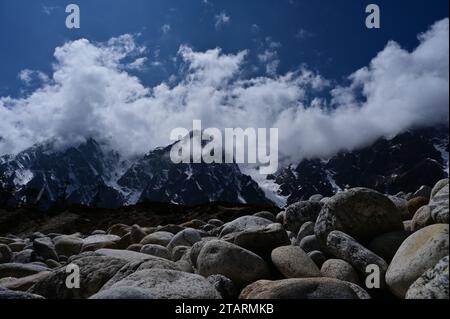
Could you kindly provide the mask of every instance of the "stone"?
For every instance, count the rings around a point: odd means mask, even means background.
[[[119,237],[123,237],[124,236],[128,233],[130,232],[131,228],[130,226],[122,224],[116,224],[112,226],[107,230],[107,233],[111,235],[115,235]]]
[[[141,253],[158,257],[169,260],[171,259],[170,253],[166,247],[159,245],[148,244],[143,246],[140,251]]]
[[[251,227],[244,231],[236,233],[229,234],[223,237],[222,240],[232,243],[252,252],[267,260],[270,259],[270,255],[273,249],[282,246],[290,245],[291,243],[289,238],[285,230],[281,224],[271,224],[267,226],[255,227]]]
[[[303,238],[299,245],[300,249],[301,248],[307,253],[318,250],[321,250],[323,247],[314,234],[310,236],[305,236],[307,237]]]
[[[429,205],[431,209],[431,215],[434,222],[436,223],[449,224],[449,185],[447,185],[437,192],[437,193],[431,200]]]
[[[20,278],[13,278],[9,283],[5,284],[0,284],[1,287],[16,291],[26,291],[34,285],[34,284],[50,275],[52,273],[49,271],[43,271],[32,275]]]
[[[387,262],[390,263],[403,242],[412,234],[408,231],[400,231],[398,232],[393,232],[381,235],[377,237],[368,244],[367,248],[382,258]]]
[[[389,198],[395,205],[399,211],[401,215],[403,220],[407,220],[411,218],[412,216],[408,208],[408,201],[405,199],[400,197],[394,196],[388,196]]]
[[[221,238],[228,234],[241,232],[245,231],[250,228],[257,227],[264,227],[269,225],[273,223],[273,222],[267,219],[259,217],[253,216],[244,216],[226,224],[225,224],[220,234]]]
[[[109,290],[101,291],[94,295],[88,299],[101,300],[145,300],[156,299],[152,293],[152,292],[147,289],[140,288],[136,287],[117,287]]]
[[[441,180],[440,181],[436,183],[436,184],[433,188],[430,196],[430,200],[433,199],[438,192],[447,185],[449,184],[449,178]]]
[[[129,246],[129,248],[128,246],[126,250],[137,252],[141,252],[141,250],[143,246],[142,244],[133,244]]]
[[[193,266],[193,267],[197,268],[197,263],[198,257],[201,251],[206,244],[208,242],[212,240],[216,240],[216,238],[203,238],[202,241],[198,242],[195,243],[191,248],[190,253],[190,257],[191,263]]]
[[[26,264],[31,263],[34,259],[34,251],[31,249],[26,249],[22,251],[14,254],[12,261],[13,263]]]
[[[210,284],[219,292],[223,300],[224,299],[230,300],[232,299],[236,299],[238,295],[238,293],[234,284],[230,279],[224,276],[220,275],[212,275],[207,278],[207,279]]]
[[[183,256],[190,248],[191,247],[185,246],[177,246],[172,249],[172,253],[171,257],[172,261],[179,261]]]
[[[225,276],[233,281],[233,283],[239,287],[243,287],[252,282],[262,279],[266,279],[270,278],[269,268],[265,261],[257,255],[236,245],[224,241],[214,240],[206,243],[199,255],[197,262],[199,274],[205,277],[219,274]]]
[[[53,268],[52,269],[61,267],[61,264],[60,263],[56,261],[51,259],[47,259],[45,262],[45,263],[49,268]]]
[[[363,289],[359,287],[355,289],[356,285],[344,282],[336,279],[335,278],[312,278],[288,279],[276,281],[270,281],[262,280],[254,283],[248,286],[241,292],[240,299],[260,299],[264,300],[269,299],[277,300],[282,299],[300,299],[304,300],[313,299],[360,299],[360,295],[368,299],[367,294],[361,293]]]
[[[202,239],[201,235],[200,234],[197,230],[189,228],[187,228],[180,232],[175,235],[167,246],[168,251],[172,251],[174,247],[181,246],[185,246],[190,247],[197,242],[201,241]]]
[[[55,247],[51,239],[47,237],[42,237],[44,238],[36,238],[33,242],[33,249],[36,254],[44,259],[49,259],[58,260],[58,255],[56,252]]]
[[[316,222],[318,216],[323,206],[318,202],[305,201],[301,201],[287,207],[285,214],[284,224],[287,230],[289,230],[297,234],[304,223],[309,222]]]
[[[59,236],[61,237],[56,237],[54,240],[55,245],[55,249],[58,254],[59,255],[63,255],[69,257],[76,255],[80,253],[82,249],[84,241],[81,238],[73,236]]]
[[[408,219],[410,219],[414,216],[418,209],[419,209],[424,206],[429,204],[429,198],[425,197],[416,197],[414,198],[409,200],[407,205],[408,205],[409,214],[410,214]]]
[[[111,289],[115,289],[124,287],[129,288],[128,287],[145,289],[155,299],[221,299],[219,292],[204,278],[198,275],[171,270],[159,269],[148,269],[144,270],[138,271],[128,276],[111,286]]]
[[[180,225],[181,226],[185,228],[199,229],[207,224],[207,223],[204,222],[200,220],[196,219],[189,221]]]
[[[7,263],[9,263],[12,259],[13,257],[13,253],[9,246],[5,244],[0,244],[0,264]]]
[[[366,243],[379,235],[404,229],[401,216],[399,211],[389,198],[373,190],[362,188],[355,188],[338,194],[332,197],[324,206],[319,216],[315,226],[315,232],[316,236],[323,245],[327,242],[328,234],[335,230],[340,231],[351,236],[361,243]]]
[[[320,202],[324,197],[324,196],[320,194],[315,194],[317,195],[312,195],[309,199],[309,201],[316,202]]]
[[[359,285],[360,283],[359,276],[357,272],[351,264],[343,260],[339,259],[329,259],[322,265],[321,272],[324,277],[333,278],[341,280],[346,282],[350,282]]]
[[[296,246],[285,246],[274,249],[271,255],[272,262],[281,274],[282,274],[287,278],[296,278],[319,277],[321,276],[320,270],[311,258],[300,248]]]
[[[30,292],[43,296],[48,299],[86,299],[98,292],[103,286],[109,280],[128,262],[121,259],[93,254],[94,255],[84,255],[77,259],[72,260],[71,264],[78,266],[80,277],[80,289],[71,289],[66,286],[66,281],[68,274],[67,267],[62,267],[56,270],[51,274],[38,282],[30,288]]]
[[[429,205],[425,205],[418,209],[413,218],[411,227],[413,232],[415,232],[428,226],[435,224],[431,214],[431,208]]]
[[[299,246],[301,242],[305,237],[309,236],[314,235],[314,226],[315,226],[313,222],[305,222],[301,227],[293,244]]]
[[[88,251],[95,251],[104,248],[114,248],[118,245],[116,244],[122,239],[118,236],[114,235],[92,235],[84,239],[83,244],[82,250],[83,252]]]
[[[421,186],[413,195],[413,197],[424,197],[429,199],[431,196],[432,190],[433,189],[428,186],[424,185],[425,186]]]
[[[386,281],[391,291],[399,298],[404,298],[408,289],[424,272],[433,267],[443,258],[447,256],[449,252],[449,225],[445,224],[432,225],[418,231],[405,240],[397,252],[392,261],[386,274]]]
[[[168,232],[173,234],[174,235],[175,235],[184,230],[185,229],[186,229],[185,227],[178,225],[170,224],[158,228],[157,231],[160,232]]]
[[[166,247],[174,237],[174,234],[167,232],[163,231],[159,231],[148,235],[139,242],[143,245],[151,244],[160,245]]]
[[[347,261],[361,274],[366,274],[367,267],[370,265],[375,265],[379,267],[382,279],[381,283],[384,287],[384,275],[389,265],[380,257],[357,242],[355,239],[344,233],[339,231],[333,231],[328,235],[327,244],[328,251],[337,258]]]
[[[41,296],[24,292],[13,291],[5,288],[0,288],[0,300],[25,300],[42,299],[46,299]]]
[[[147,234],[145,232],[139,225],[133,225],[130,230],[130,240],[132,244],[136,244],[140,243],[142,239],[146,237]]]
[[[12,252],[19,252],[23,250],[28,245],[24,242],[19,241],[9,244],[8,245]]]
[[[264,211],[254,214],[253,216],[259,217],[272,221],[274,224],[276,217],[270,212]]]
[[[224,225],[224,224],[221,220],[217,219],[212,219],[208,221],[208,224],[210,224],[216,227],[220,227]]]
[[[97,254],[100,255],[115,258],[129,262],[147,260],[145,259],[149,259],[153,256],[151,256],[138,252],[126,250],[108,249],[101,249],[96,251]]]
[[[284,224],[285,216],[285,211],[283,211],[281,212],[276,215],[276,219],[275,220],[277,223]]]
[[[427,271],[418,279],[414,282],[408,290],[406,294],[406,299],[436,299],[449,300],[449,258],[450,257],[446,256],[437,263],[434,267]]]
[[[41,272],[50,271],[49,267],[32,264],[5,263],[7,264],[0,264],[0,278],[10,277],[19,278],[25,277],[36,274]]]
[[[413,232],[412,227],[412,220],[407,220],[409,221],[403,221],[404,231],[411,233]]]
[[[323,252],[321,251],[311,251],[313,252],[309,252],[308,255],[318,267],[320,270],[320,268],[327,259],[327,258]]]

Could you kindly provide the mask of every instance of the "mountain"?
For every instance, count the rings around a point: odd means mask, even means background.
[[[112,180],[117,179],[115,175],[123,164],[120,160],[120,156],[115,152],[105,150],[94,139],[90,139],[78,146],[61,149],[52,141],[34,146],[14,156],[5,156],[0,158],[0,205],[8,207],[27,206],[35,206],[43,210],[69,204],[79,204],[94,207],[104,207],[112,208],[122,206],[123,196],[111,186]]]
[[[416,130],[403,133],[391,139],[380,139],[369,147],[351,152],[342,152],[328,160],[318,159],[307,159],[296,165],[291,165],[268,177],[279,185],[281,195],[288,197],[288,204],[307,199],[317,193],[329,197],[338,191],[354,187],[368,187],[389,194],[395,194],[402,191],[409,192],[414,192],[423,185],[433,186],[440,179],[448,177],[448,148],[449,142],[448,127],[439,127]]]
[[[118,180],[118,184],[128,195],[128,204],[135,204],[139,202],[166,202],[184,205],[195,205],[212,202],[219,202],[257,204],[265,204],[270,202],[258,185],[251,177],[243,174],[237,164],[208,164],[204,163],[192,164],[185,163],[174,164],[169,156],[173,145],[163,148],[156,149],[134,163],[128,171]]]
[[[173,164],[169,157],[171,146],[157,149],[142,157],[135,158],[132,162],[122,160],[119,154],[99,144],[92,138],[78,146],[58,150],[54,142],[50,142],[34,146],[14,156],[0,156],[0,207],[35,207],[45,210],[73,205],[81,205],[96,208],[113,208],[145,202],[154,202],[193,205],[219,201],[223,202],[245,204],[261,204],[270,203],[256,182],[242,173],[236,164]]]

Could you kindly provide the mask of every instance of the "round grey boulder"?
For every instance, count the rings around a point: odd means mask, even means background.
[[[276,249],[271,253],[272,261],[276,268],[287,278],[297,278],[320,277],[321,275],[320,271],[318,267],[312,259],[300,248],[296,246],[284,246]]]
[[[317,220],[315,227],[315,234],[322,244],[326,243],[328,234],[335,230],[343,232],[349,235],[362,243],[366,243],[379,235],[395,231],[403,230],[403,225],[401,215],[399,211],[389,198],[373,190],[362,188],[356,188],[338,194],[332,197],[324,206]]]
[[[323,206],[319,202],[305,201],[301,201],[291,205],[286,209],[284,219],[284,224],[287,230],[289,230],[297,234],[304,223],[309,222],[315,222]]]
[[[343,260],[339,259],[329,259],[322,265],[321,272],[324,277],[335,278],[343,281],[350,282],[356,284],[360,284],[359,276],[357,272],[351,264]]]
[[[197,230],[191,228],[187,228],[180,232],[175,235],[170,242],[167,247],[167,248],[170,252],[174,248],[178,246],[185,246],[190,247],[196,243],[202,240],[202,238],[200,234]]]
[[[220,238],[228,234],[242,232],[250,228],[255,227],[264,227],[269,225],[273,223],[273,222],[267,219],[255,216],[244,216],[226,224],[225,224],[220,234]]]
[[[174,237],[174,234],[164,231],[159,231],[148,235],[142,239],[140,243],[143,245],[151,244],[160,245],[166,247]]]
[[[141,253],[158,257],[163,258],[169,260],[171,259],[170,253],[166,247],[159,245],[149,244],[142,246],[142,247],[140,251]]]
[[[410,286],[426,271],[433,267],[443,258],[449,255],[449,225],[445,224],[438,224],[432,225],[418,231],[405,240],[394,257],[390,265],[386,274],[386,282],[391,290],[397,297],[404,298]]]

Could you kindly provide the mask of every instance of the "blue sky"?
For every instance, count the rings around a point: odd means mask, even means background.
[[[432,5],[425,1],[381,0],[366,1],[342,0],[74,0],[81,8],[81,30],[70,30],[65,27],[67,1],[51,0],[0,0],[0,155],[15,153],[40,142],[57,138],[66,146],[93,137],[126,154],[144,153],[155,147],[168,145],[170,133],[175,127],[191,128],[193,120],[202,120],[206,127],[279,128],[280,155],[294,162],[305,158],[328,157],[342,150],[352,150],[369,145],[381,137],[391,137],[412,128],[448,124],[449,100],[449,35],[448,0],[433,0]],[[365,7],[373,1],[381,8],[381,30],[367,29]]]
[[[1,0],[0,5],[0,96],[18,96],[23,85],[17,75],[23,69],[39,70],[51,75],[54,49],[67,41],[84,38],[94,41],[105,41],[112,37],[127,33],[141,34],[137,40],[148,48],[147,55],[152,64],[138,75],[146,85],[153,85],[167,79],[175,71],[172,59],[176,54],[181,44],[186,44],[199,51],[220,47],[227,53],[234,53],[245,49],[249,50],[247,73],[264,72],[262,67],[257,70],[252,67],[258,65],[258,56],[264,53],[272,43],[278,44],[276,49],[280,74],[304,64],[329,79],[339,80],[367,64],[391,40],[395,40],[408,50],[418,45],[417,34],[424,31],[434,22],[448,16],[448,0],[434,0],[431,6],[428,1],[374,0],[381,8],[382,28],[378,30],[369,30],[364,27],[366,1],[334,0],[210,0],[206,3],[202,0],[74,0],[81,8],[81,30],[69,30],[65,28],[65,6],[71,2],[51,0]],[[216,19],[222,12],[231,20],[216,29]],[[163,32],[163,25],[170,27]]]

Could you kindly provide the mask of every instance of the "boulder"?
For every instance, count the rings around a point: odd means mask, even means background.
[[[408,204],[409,218],[407,218],[407,220],[411,219],[415,214],[417,211],[417,210],[426,205],[428,205],[429,201],[429,198],[425,197],[416,197],[414,198],[409,200],[407,206]]]
[[[123,289],[134,288],[144,289],[155,299],[221,299],[219,292],[204,278],[198,275],[171,270],[159,269],[148,269],[135,272],[122,280],[112,285],[110,289],[125,288]]]
[[[281,224],[271,224],[267,226],[255,227],[251,227],[244,231],[236,233],[229,234],[223,237],[222,240],[232,243],[248,250],[267,260],[270,259],[270,255],[273,249],[281,246],[290,245],[291,243],[289,238],[285,230]]]
[[[41,296],[35,295],[36,294],[31,294],[26,292],[22,292],[14,291],[4,288],[0,288],[0,300],[28,300],[41,299],[45,299]]]
[[[403,220],[407,220],[411,218],[412,216],[408,208],[408,201],[405,199],[400,197],[394,196],[388,196],[391,201],[392,201],[399,211],[401,215]]]
[[[157,299],[153,296],[152,292],[147,289],[140,288],[136,287],[119,287],[116,288],[98,292],[98,293],[90,297],[89,299],[104,300],[144,300]]]
[[[208,224],[212,225],[216,227],[220,227],[224,225],[224,224],[221,220],[217,219],[212,219],[208,221]]]
[[[323,252],[321,251],[316,250],[316,251],[309,252],[308,255],[318,267],[320,269],[324,263],[327,259],[327,258]]]
[[[379,235],[395,231],[403,230],[403,225],[401,216],[399,211],[389,198],[373,190],[362,188],[356,188],[338,194],[332,197],[324,206],[319,216],[315,226],[315,233],[320,242],[325,245],[329,233],[336,230],[344,232],[362,243],[366,243]]]
[[[187,246],[177,246],[172,249],[171,260],[176,262],[180,260],[188,251],[191,248]]]
[[[450,183],[448,178],[446,179],[440,180],[440,181],[436,183],[436,184],[433,188],[430,197],[430,199],[434,198],[437,193],[443,188]]]
[[[146,237],[147,234],[145,232],[139,225],[133,225],[130,230],[130,240],[132,244],[136,244],[140,243],[142,239]]]
[[[9,246],[5,244],[0,244],[0,264],[7,263],[11,262],[11,261],[13,257],[13,253]]]
[[[118,245],[116,244],[122,239],[118,236],[114,235],[92,235],[84,239],[83,244],[82,251],[95,251],[104,248],[114,248]]]
[[[367,248],[374,253],[382,258],[387,262],[390,263],[403,242],[411,235],[411,232],[405,231],[399,231],[397,232],[393,232],[381,235],[377,237],[368,244]]]
[[[254,214],[253,216],[259,217],[272,221],[273,223],[277,222],[275,221],[276,217],[270,212],[264,211]]]
[[[239,287],[243,287],[256,280],[270,278],[268,266],[262,258],[255,254],[236,245],[224,241],[214,240],[206,243],[199,255],[197,261],[198,269],[198,273],[206,277],[219,274],[225,276],[233,281],[233,283]]]
[[[228,234],[242,232],[250,228],[255,227],[262,227],[267,226],[273,223],[273,222],[267,219],[259,217],[253,216],[244,216],[226,224],[225,224],[220,234],[220,237],[223,237]]]
[[[232,299],[236,299],[238,295],[238,293],[234,284],[230,279],[224,276],[220,275],[212,275],[207,278],[207,279],[210,284],[219,292],[222,298],[222,299],[226,299],[230,300]]]
[[[297,278],[320,277],[321,275],[320,270],[311,258],[300,248],[296,246],[284,246],[273,250],[271,257],[272,257],[272,261],[276,268],[287,278]]]
[[[202,238],[200,234],[197,230],[191,228],[187,228],[180,232],[175,235],[167,246],[168,251],[172,251],[174,247],[181,246],[185,246],[190,247],[197,242],[198,242],[202,240]]]
[[[287,229],[297,234],[304,223],[309,222],[315,222],[323,206],[318,202],[305,201],[301,201],[287,207],[284,218],[284,224]]]
[[[449,300],[449,258],[450,257],[446,256],[437,263],[434,267],[427,271],[418,279],[413,283],[409,289],[406,294],[406,299],[436,299]]]
[[[324,277],[333,278],[341,280],[346,282],[350,282],[359,285],[360,282],[358,273],[357,272],[350,263],[340,259],[329,259],[322,265],[321,272]]]
[[[33,249],[36,254],[44,259],[49,259],[58,260],[58,255],[56,252],[55,247],[51,239],[47,237],[42,237],[44,238],[36,238],[33,242]]]
[[[143,246],[140,251],[141,253],[158,257],[169,260],[171,259],[170,253],[166,247],[159,245],[148,244]]]
[[[272,299],[276,300],[283,299],[331,299],[351,299],[370,298],[362,288],[350,283],[331,278],[304,278],[300,279],[290,279],[275,281],[270,281],[262,280],[254,283],[248,286],[241,292],[240,299]]]
[[[191,263],[193,266],[193,267],[197,268],[197,263],[198,257],[201,251],[208,241],[216,240],[216,238],[209,237],[207,238],[203,238],[202,241],[198,242],[195,243],[191,248],[190,253],[190,257]]]
[[[429,205],[425,205],[418,209],[413,218],[411,228],[412,226],[412,231],[416,232],[417,231],[428,226],[435,224],[431,214],[431,208]]]
[[[320,202],[323,198],[324,200],[324,196],[320,194],[315,194],[317,195],[312,195],[309,199],[309,201],[316,202]]]
[[[71,267],[63,267],[58,269],[38,282],[30,288],[30,292],[43,296],[48,299],[86,299],[98,292],[106,282],[114,276],[116,272],[120,270],[127,262],[121,259],[105,256],[94,255],[86,255],[72,261]],[[66,282],[69,274],[74,273],[72,269],[73,265],[78,266],[80,283],[79,289],[71,289],[67,287]]]
[[[430,198],[431,196],[432,190],[433,189],[428,186],[424,185],[425,186],[421,186],[413,195],[413,197],[421,197]]]
[[[196,219],[193,220],[189,221],[180,225],[181,226],[186,228],[199,229],[204,226],[208,224],[200,220]]]
[[[126,262],[141,261],[146,260],[151,258],[153,256],[151,256],[141,253],[133,251],[126,250],[106,249],[101,249],[96,251],[97,254],[100,255],[115,258],[126,261]]]
[[[397,297],[404,298],[408,289],[424,272],[433,267],[444,257],[448,255],[449,249],[449,225],[445,224],[432,225],[418,231],[405,240],[397,252],[392,261],[386,274],[386,281],[390,289]]]
[[[449,224],[449,185],[447,185],[437,192],[437,193],[431,200],[429,205],[431,209],[431,215],[434,222],[436,223]]]
[[[139,242],[143,245],[151,244],[160,245],[166,247],[174,237],[174,234],[164,231],[159,231],[148,235]]]
[[[45,272],[36,273],[36,274],[20,278],[12,278],[12,280],[5,284],[0,284],[0,288],[1,287],[16,291],[26,291],[36,283],[50,275],[52,273],[49,271],[43,271]]]
[[[0,264],[0,278],[10,277],[19,278],[25,277],[37,274],[41,272],[50,271],[49,267],[33,264],[29,264],[9,263],[4,264]]]
[[[141,252],[141,250],[143,246],[142,244],[133,244],[129,246],[129,248],[128,246],[126,250],[128,250],[136,252]]]
[[[35,259],[35,255],[33,250],[31,249],[26,249],[22,251],[14,254],[13,258],[11,262],[13,263],[26,264],[30,263]]]
[[[348,262],[358,271],[362,274],[366,274],[367,267],[371,265],[375,265],[379,267],[382,278],[381,284],[384,285],[384,275],[389,265],[380,257],[360,244],[353,238],[346,234],[339,231],[333,231],[328,235],[327,244],[328,249],[331,254],[338,258]]]
[[[115,224],[108,229],[107,233],[111,235],[115,235],[119,237],[123,237],[124,236],[128,233],[130,232],[131,228],[130,226],[122,224]]]
[[[323,247],[314,234],[310,236],[307,236],[303,238],[299,245],[300,249],[301,248],[307,253],[318,250],[322,250]]]
[[[309,236],[314,235],[314,223],[312,222],[305,222],[301,227],[294,242],[294,245],[300,245],[301,241],[306,237]]]
[[[73,236],[59,236],[61,237],[56,237],[54,240],[55,245],[55,249],[58,254],[59,255],[63,255],[69,257],[76,255],[80,253],[82,249],[84,241],[81,238]]]

